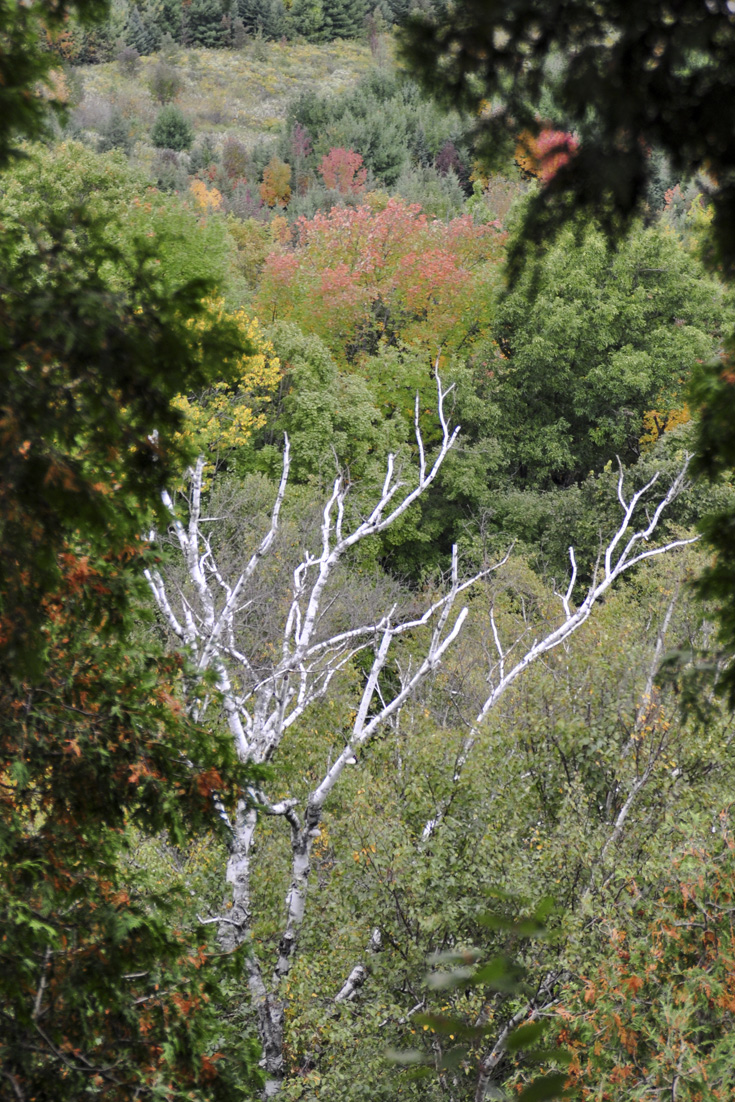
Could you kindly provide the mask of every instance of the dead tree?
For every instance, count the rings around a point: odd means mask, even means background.
[[[249,942],[251,934],[251,867],[253,843],[261,816],[283,818],[291,834],[291,868],[277,958],[267,970],[252,951],[248,957],[249,985],[257,1011],[267,1077],[266,1098],[277,1094],[284,1074],[283,1042],[284,1012],[282,984],[291,967],[305,910],[313,844],[319,834],[323,807],[349,764],[384,725],[397,717],[422,682],[436,669],[461,630],[469,609],[457,606],[461,594],[508,559],[461,580],[455,548],[445,590],[416,615],[399,616],[395,607],[368,621],[335,632],[324,628],[338,566],[361,542],[390,528],[430,488],[460,431],[448,425],[444,407],[449,392],[436,377],[441,441],[432,460],[427,455],[415,405],[417,464],[409,483],[393,455],[388,455],[383,485],[369,514],[350,523],[347,480],[338,476],[321,515],[319,548],[305,554],[292,573],[276,650],[267,663],[242,649],[238,622],[257,594],[254,581],[274,547],[289,476],[290,450],[286,440],[282,475],[266,533],[247,561],[234,571],[222,569],[214,549],[217,520],[204,514],[206,463],[201,457],[190,471],[182,509],[169,493],[162,496],[172,521],[167,536],[178,550],[187,582],[182,586],[162,568],[145,572],[154,599],[172,634],[191,654],[197,674],[210,680],[193,681],[187,703],[192,716],[201,720],[215,701],[221,706],[241,762],[262,763],[272,761],[287,732],[325,695],[340,672],[350,669],[358,655],[371,654],[349,729],[343,732],[344,745],[301,804],[294,797],[272,801],[262,789],[242,793],[233,824],[226,874],[231,906],[217,919],[221,944],[229,950]],[[570,635],[588,616],[594,603],[621,572],[653,554],[661,554],[688,541],[680,540],[633,554],[639,543],[653,537],[664,509],[682,491],[684,472],[659,502],[646,529],[628,536],[628,525],[642,495],[652,489],[653,481],[627,504],[619,490],[625,518],[605,553],[605,575],[576,610],[571,605],[576,569],[562,602],[564,622],[543,640],[536,640],[511,666],[499,641],[495,686],[477,720],[479,724],[506,687],[538,657]],[[387,699],[380,686],[381,675],[394,656],[396,642],[410,633],[417,637],[423,628],[424,651],[398,668],[398,682]],[[470,754],[473,734],[465,742],[463,760]]]

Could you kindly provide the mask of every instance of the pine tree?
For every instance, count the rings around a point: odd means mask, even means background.
[[[192,0],[187,10],[188,29],[192,46],[208,48],[220,48],[224,43],[226,31],[223,21],[223,11],[219,0]]]
[[[287,31],[285,10],[281,0],[237,0],[238,15],[247,33],[254,35],[260,33],[267,39],[271,40],[280,38]]]
[[[359,37],[364,31],[364,23],[367,12],[366,0],[324,0],[325,15],[330,24],[330,37],[346,39]]]
[[[292,34],[306,39],[312,42],[322,41],[325,36],[325,14],[322,0],[294,0],[288,13]]]
[[[106,152],[119,148],[129,155],[132,147],[132,139],[130,133],[130,127],[119,108],[113,108],[106,124],[100,129],[99,152]]]
[[[151,32],[156,37],[157,47],[165,34],[177,40],[180,38],[182,13],[182,0],[147,0],[143,14],[144,21]]]
[[[139,55],[144,56],[151,53],[154,48],[154,41],[140,14],[138,8],[134,7],[131,12],[126,31],[125,40],[127,45],[137,51]]]
[[[157,148],[173,150],[177,152],[188,150],[192,145],[194,134],[192,127],[179,108],[170,103],[160,111],[155,121],[151,134],[151,140]]]

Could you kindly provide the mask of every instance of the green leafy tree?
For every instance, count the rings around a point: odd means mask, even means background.
[[[531,0],[510,2],[468,0],[415,18],[404,39],[404,51],[428,92],[474,113],[485,136],[485,156],[506,156],[521,130],[536,134],[548,123],[575,132],[578,145],[572,156],[550,177],[532,202],[510,268],[516,277],[523,262],[548,235],[583,208],[597,217],[605,229],[617,235],[643,206],[661,167],[655,151],[664,153],[678,174],[707,173],[712,182],[709,198],[713,215],[707,250],[708,263],[729,281],[735,276],[735,153],[732,98],[729,94],[735,57],[735,20],[727,4],[682,0],[673,18],[670,9],[652,0],[637,4],[634,12],[616,0],[571,0],[560,19],[556,8]],[[733,453],[731,418],[733,379],[729,364],[733,339],[731,335],[725,360],[712,360],[697,373],[691,396],[701,415],[700,467],[715,475],[730,465]],[[705,531],[718,556],[714,570],[706,574],[702,589],[717,601],[722,611],[720,636],[726,661],[719,672],[720,683],[735,699],[735,618],[731,596],[735,588],[735,563],[731,557],[733,518],[729,511],[712,517]]]
[[[70,204],[38,180],[33,218],[6,174],[1,183],[0,450],[4,473],[0,495],[0,808],[0,910],[3,932],[0,954],[0,1076],[3,1097],[77,1099],[88,1092],[111,1099],[174,1097],[236,1099],[257,1076],[251,1043],[231,1050],[212,1001],[225,977],[210,959],[204,939],[177,933],[172,901],[130,870],[131,823],[146,833],[166,828],[175,842],[210,819],[213,786],[228,798],[223,773],[238,771],[224,742],[188,721],[173,698],[181,676],[179,659],[163,659],[149,640],[132,641],[139,618],[140,533],[159,515],[159,488],[188,461],[181,414],[170,401],[181,385],[204,385],[243,352],[238,328],[210,318],[202,299],[212,284],[180,279],[175,290],[147,236],[131,234],[124,249],[115,246],[112,219],[96,214],[88,192]],[[0,134],[0,161],[6,165],[17,132],[38,133],[44,124],[43,101],[34,99],[34,82],[45,75],[50,60],[38,56],[40,4],[0,7],[9,50],[2,52],[4,112]],[[27,149],[21,171],[41,176]],[[103,11],[102,5],[77,4],[80,15]],[[59,4],[50,15],[64,16],[71,6]]]
[[[656,229],[637,229],[614,251],[602,233],[581,220],[544,249],[532,274],[529,270],[502,300],[492,330],[495,346],[486,346],[480,357],[487,396],[498,406],[500,439],[510,467],[523,485],[571,484],[619,456],[627,464],[640,455],[645,413],[656,409],[663,424],[664,411],[682,410],[687,401],[687,384],[695,366],[713,356],[722,320],[723,297],[721,288],[673,238]]]

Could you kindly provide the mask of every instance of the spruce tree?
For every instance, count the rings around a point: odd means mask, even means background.
[[[286,32],[286,13],[281,0],[237,0],[238,15],[247,33],[254,35],[260,33],[267,39],[278,39]]]
[[[288,14],[293,36],[304,37],[308,41],[315,42],[322,41],[325,36],[325,15],[322,0],[293,0]]]
[[[180,38],[182,13],[182,0],[147,0],[143,14],[144,21],[156,38],[157,45],[160,45],[162,39],[167,34],[176,40]]]
[[[194,136],[193,128],[179,108],[172,104],[167,104],[159,113],[155,121],[151,134],[151,139],[154,146],[163,149],[170,149],[177,152],[186,151],[191,148]]]
[[[359,37],[364,31],[364,23],[367,12],[366,0],[324,0],[325,15],[330,24],[330,37],[346,39]]]
[[[125,37],[126,45],[136,50],[140,56],[144,56],[151,53],[154,48],[154,41],[140,14],[138,7],[133,7],[129,18]]]
[[[206,48],[217,48],[222,46],[226,37],[223,19],[223,10],[219,0],[192,0],[187,10],[188,28],[191,45]]]
[[[113,108],[105,125],[101,128],[98,148],[99,152],[106,152],[119,148],[129,155],[132,147],[132,139],[130,133],[130,127],[119,108]]]

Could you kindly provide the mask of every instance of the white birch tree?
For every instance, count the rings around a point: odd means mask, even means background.
[[[222,947],[232,950],[251,941],[251,866],[254,840],[262,816],[281,817],[290,832],[291,859],[277,956],[267,967],[252,950],[247,958],[250,991],[256,1008],[267,1078],[265,1097],[277,1095],[284,1075],[284,981],[291,967],[305,911],[313,845],[319,835],[323,809],[344,772],[381,728],[395,721],[420,686],[439,665],[467,620],[468,606],[459,607],[460,595],[506,562],[508,557],[462,581],[455,548],[445,588],[416,615],[399,616],[396,606],[340,630],[330,630],[328,616],[340,564],[360,543],[390,528],[430,488],[459,434],[446,419],[445,406],[448,393],[437,376],[438,415],[442,438],[433,457],[428,457],[419,422],[418,399],[415,412],[416,465],[410,477],[389,454],[383,483],[369,514],[350,522],[349,483],[339,475],[321,513],[319,547],[305,553],[292,572],[288,595],[259,591],[256,579],[275,547],[289,475],[290,449],[286,440],[282,474],[266,533],[251,555],[224,568],[215,550],[219,518],[206,515],[205,461],[202,456],[188,473],[188,489],[177,498],[165,492],[163,499],[172,520],[166,537],[178,550],[180,583],[175,570],[147,570],[146,576],[157,605],[172,635],[190,652],[197,675],[210,679],[191,683],[187,707],[200,721],[213,707],[220,706],[241,762],[273,762],[287,732],[324,698],[341,671],[347,672],[361,654],[365,674],[339,754],[325,768],[301,805],[293,798],[271,800],[265,791],[253,788],[241,795],[230,830],[230,846],[225,878],[230,897],[224,913],[216,918]],[[456,783],[471,752],[477,728],[506,689],[532,662],[563,642],[588,618],[594,605],[624,572],[651,556],[663,554],[691,541],[679,540],[651,545],[666,507],[685,489],[686,462],[676,481],[652,505],[644,526],[635,528],[634,517],[655,488],[657,477],[626,501],[621,470],[618,492],[624,518],[602,555],[592,583],[580,606],[573,605],[577,566],[571,550],[572,576],[561,602],[562,622],[543,638],[504,647],[494,630],[498,659],[488,675],[491,690],[462,749],[455,773]],[[276,652],[267,659],[248,652],[239,624],[246,613],[265,615],[265,603],[277,604],[285,596]],[[396,643],[409,636],[424,643],[418,656],[398,661]],[[395,674],[392,694],[384,694],[380,675],[390,666]],[[445,810],[440,807],[424,833],[430,836]]]

